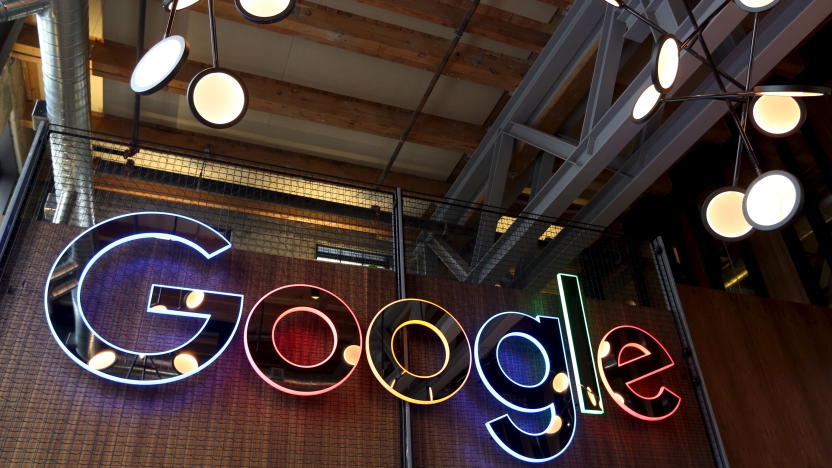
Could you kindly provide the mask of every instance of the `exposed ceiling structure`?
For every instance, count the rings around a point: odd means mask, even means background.
[[[505,274],[507,261],[544,233],[545,225],[533,221],[540,217],[567,217],[576,222],[608,226],[646,189],[662,192],[661,175],[722,118],[726,110],[721,103],[669,105],[641,126],[629,119],[633,102],[650,81],[650,50],[655,39],[647,27],[599,0],[513,0],[488,0],[481,2],[385,183],[471,203],[496,207],[496,215],[472,220],[479,233],[471,265],[461,265],[460,274],[470,281],[493,282]],[[240,72],[252,98],[246,118],[230,130],[210,130],[194,120],[183,96],[191,77],[211,61],[206,1],[179,13],[173,30],[191,43],[190,60],[165,90],[141,100],[142,139],[350,178],[372,184],[387,163],[470,4],[468,0],[305,0],[286,21],[262,26],[243,20],[229,0],[216,0],[219,46],[223,66]],[[140,0],[90,0],[93,129],[128,136],[135,98],[128,84],[136,56]],[[832,14],[830,0],[784,1],[761,17],[753,82],[758,82]],[[723,70],[733,76],[743,76],[749,40],[748,13],[729,0],[700,0],[693,8],[698,19],[715,15],[704,34]],[[695,31],[678,0],[631,1],[632,7],[683,39]],[[563,228],[543,253],[517,271],[516,281],[529,285],[571,260],[557,257],[575,239]],[[690,52],[683,54],[681,74],[670,95],[713,89],[712,79]],[[161,38],[167,17],[158,0],[147,0],[145,49]],[[26,25],[14,50],[17,56],[36,68],[39,54],[36,28]],[[449,213],[437,209],[434,221],[466,223],[464,212]],[[37,85],[30,82],[28,96],[37,98]],[[521,218],[507,227],[504,215]]]

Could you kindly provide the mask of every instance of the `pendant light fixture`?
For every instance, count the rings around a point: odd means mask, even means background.
[[[239,13],[246,19],[255,23],[262,24],[268,24],[277,22],[282,20],[289,16],[295,7],[296,0],[234,0],[235,5]]]
[[[183,2],[176,0],[172,0],[168,23],[162,39],[147,51],[134,68],[130,81],[131,88],[136,94],[145,95],[153,94],[166,86],[178,73],[187,59],[189,52],[189,44],[182,36],[170,35],[178,5]]]
[[[762,231],[770,231],[779,229],[789,223],[801,208],[803,199],[802,186],[794,175],[784,171],[774,170],[762,174],[750,184],[742,206],[743,213],[748,222],[756,228]]]
[[[195,118],[206,126],[219,129],[228,128],[238,123],[245,115],[248,105],[248,95],[246,87],[240,78],[233,71],[219,67],[219,58],[216,34],[216,22],[214,12],[214,0],[208,0],[208,10],[212,56],[212,67],[199,72],[191,81],[188,86],[187,95],[189,106]]]
[[[175,0],[164,0],[162,5],[164,9],[169,10],[173,8],[177,10],[182,10],[187,8],[199,2],[199,0],[178,0],[178,2]]]
[[[717,190],[709,195],[702,207],[702,216],[704,225],[713,236],[726,241],[735,241],[744,239],[753,234],[754,227],[747,222],[743,213],[745,194],[739,187],[726,187]]]
[[[746,81],[744,85],[718,68],[703,37],[703,31],[710,22],[729,2],[725,2],[703,21],[698,22],[687,0],[682,0],[695,32],[682,43],[655,23],[620,0],[604,0],[615,7],[625,10],[657,32],[660,38],[654,46],[652,60],[652,82],[634,101],[631,117],[636,122],[641,123],[650,119],[664,102],[723,100],[740,135],[734,169],[733,184],[709,194],[702,208],[703,222],[712,235],[723,240],[734,241],[746,238],[756,229],[766,231],[779,229],[793,220],[802,205],[803,195],[802,188],[795,175],[782,171],[771,171],[763,173],[747,130],[749,117],[757,130],[770,137],[784,137],[796,131],[806,119],[806,110],[799,98],[804,98],[830,95],[831,89],[822,86],[782,85],[751,86],[759,13],[775,6],[779,0],[733,0],[739,7],[754,14]],[[678,78],[680,60],[683,50],[709,67],[722,92],[716,93],[666,98]],[[757,176],[746,192],[739,188],[739,168],[744,153],[749,156]],[[697,41],[701,43],[704,57],[691,48]],[[738,87],[740,91],[729,92],[726,83]],[[741,117],[734,108],[734,103],[742,107]]]

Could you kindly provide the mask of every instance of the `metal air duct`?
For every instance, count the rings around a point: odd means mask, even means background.
[[[37,20],[48,119],[54,130],[59,130],[50,134],[50,141],[57,206],[53,222],[74,224],[87,227],[94,223],[92,183],[92,155],[88,139],[64,135],[61,127],[72,129],[73,133],[87,134],[90,129],[90,102],[88,0],[51,0],[49,8],[38,13]]]

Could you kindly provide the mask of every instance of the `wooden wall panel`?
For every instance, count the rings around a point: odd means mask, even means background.
[[[813,467],[828,466],[832,455],[832,407],[829,400],[832,387],[832,310],[824,308],[680,285],[680,293],[695,346],[729,459],[733,466],[788,466]]]

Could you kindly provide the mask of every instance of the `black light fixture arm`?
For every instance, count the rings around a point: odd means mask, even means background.
[[[746,93],[750,92],[752,84],[753,70],[753,61],[755,53],[757,36],[757,31],[759,15],[755,12],[753,16],[753,22],[751,42],[745,88]],[[737,186],[739,182],[739,178],[742,159],[742,152],[743,144],[741,139],[738,143],[734,169],[733,178],[733,186]],[[752,102],[751,96],[745,98],[745,106],[743,107],[742,122],[743,131],[747,132],[749,113]],[[761,170],[757,166],[757,173]]]
[[[219,68],[219,58],[217,38],[216,29],[216,20],[214,12],[214,0],[208,0],[208,10],[209,22],[210,34],[212,53],[212,64],[213,68]]]
[[[700,41],[709,65],[720,89],[727,94],[727,89],[711,52],[707,44],[702,35],[702,31],[699,27],[694,14],[687,0],[683,0],[683,5],[692,24],[699,32]],[[761,173],[757,156],[750,139],[740,119],[732,105],[728,102],[725,102],[729,113],[738,131],[741,139],[757,172]]]
[[[172,30],[172,27],[174,23],[174,18],[177,10],[178,4],[178,0],[173,0],[171,5],[171,9],[168,20],[163,39],[168,38]]]

